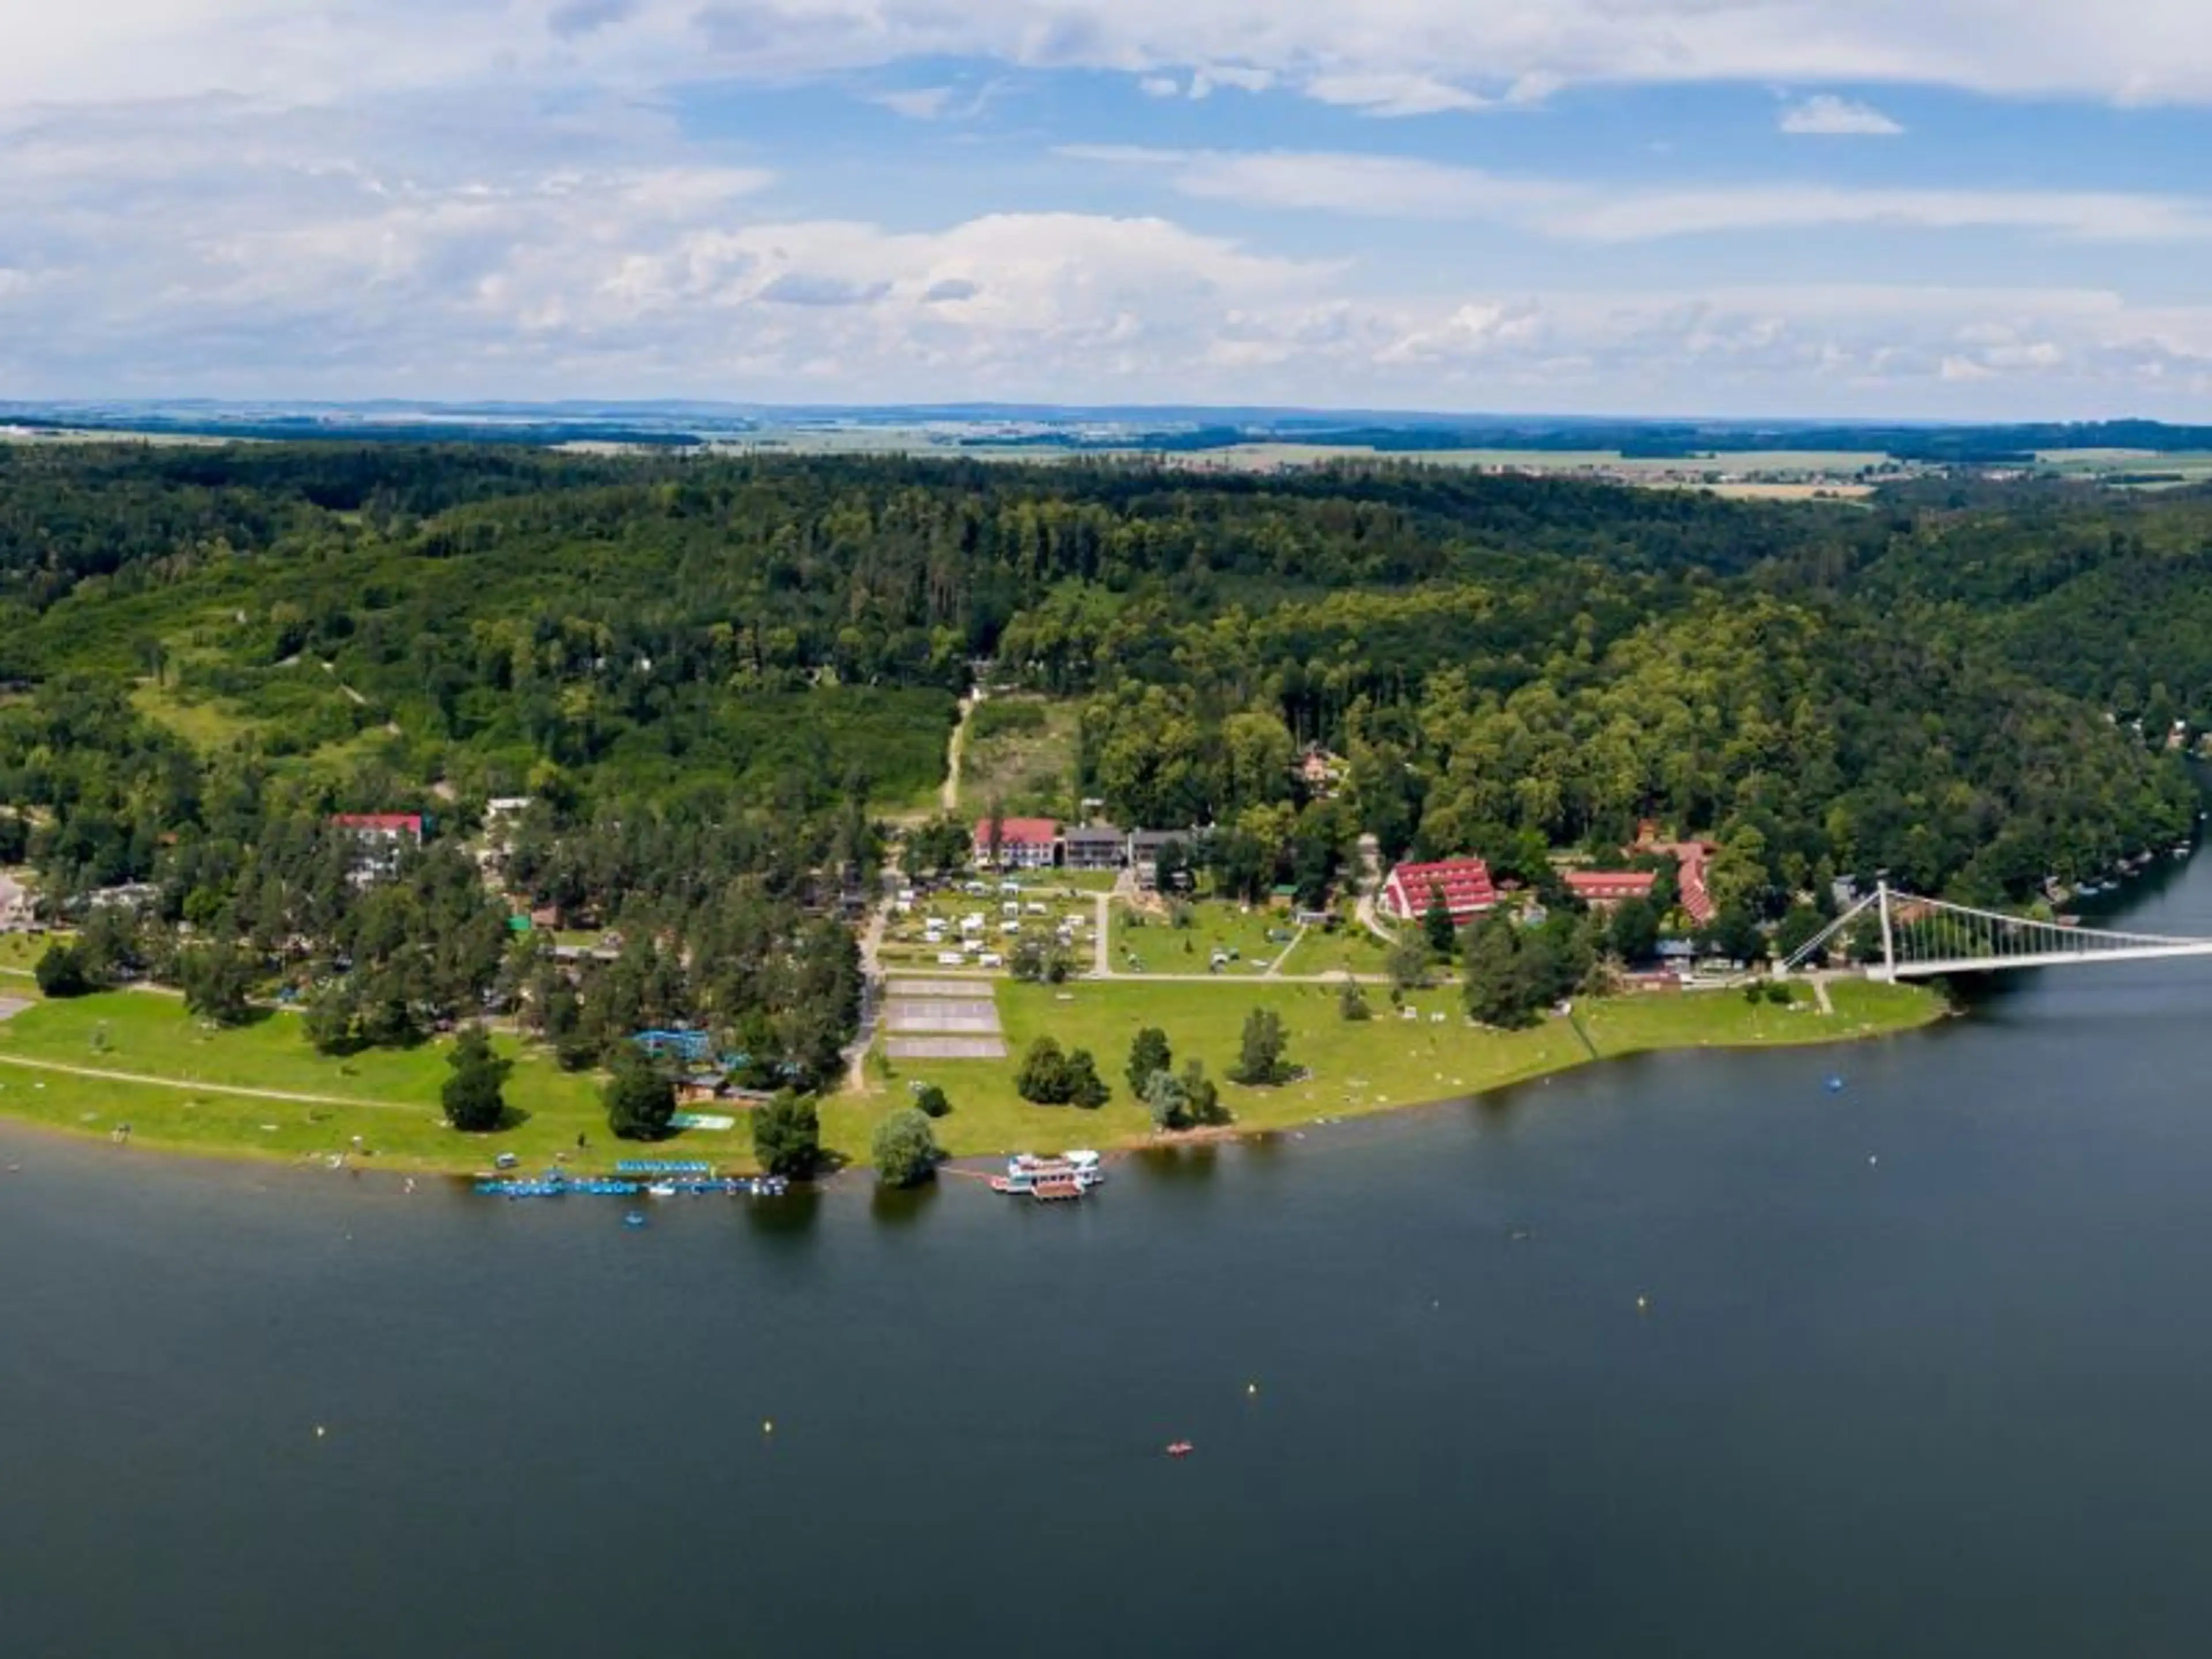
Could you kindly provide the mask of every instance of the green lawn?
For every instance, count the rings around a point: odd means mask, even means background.
[[[512,1149],[534,1169],[566,1150],[580,1167],[607,1167],[624,1153],[607,1133],[595,1079],[563,1073],[542,1054],[501,1039],[501,1048],[519,1061],[505,1092],[519,1120],[509,1131],[485,1138],[463,1138],[444,1126],[437,1101],[447,1072],[441,1043],[404,1053],[370,1052],[341,1061],[316,1054],[291,1016],[274,1015],[243,1030],[209,1032],[186,1015],[175,998],[117,992],[68,1002],[48,1002],[0,1024],[0,1055],[167,1080],[158,1087],[0,1066],[0,1114],[96,1133],[128,1121],[135,1141],[200,1151],[297,1156],[347,1151],[359,1134],[383,1163],[406,1168],[465,1170],[486,1167],[495,1152]],[[750,1168],[750,1138],[742,1121],[736,1132],[681,1136],[682,1154],[737,1169]],[[327,1097],[352,1105],[270,1101],[216,1092],[222,1086]],[[578,1134],[588,1137],[588,1151],[577,1153]]]
[[[911,1063],[890,1069],[867,1094],[836,1096],[823,1105],[826,1145],[854,1162],[864,1161],[874,1125],[921,1079],[945,1086],[956,1110],[939,1125],[939,1142],[958,1155],[1141,1142],[1151,1127],[1121,1074],[1134,1032],[1151,1024],[1168,1031],[1179,1060],[1202,1059],[1243,1129],[1267,1129],[1474,1093],[1583,1062],[1589,1053],[1568,1022],[1552,1018],[1531,1031],[1496,1034],[1468,1027],[1451,988],[1414,994],[1407,1020],[1372,991],[1373,1021],[1344,1023],[1334,987],[1224,980],[1218,987],[1121,981],[1054,988],[1002,984],[996,989],[1013,1058],[1005,1061]],[[65,1003],[42,1003],[0,1024],[0,1056],[164,1080],[150,1085],[0,1065],[0,1115],[96,1135],[129,1121],[135,1143],[216,1153],[302,1158],[350,1151],[356,1135],[385,1166],[422,1170],[478,1170],[499,1151],[514,1151],[533,1169],[567,1152],[576,1167],[605,1169],[628,1151],[607,1134],[594,1079],[562,1073],[543,1053],[501,1043],[519,1062],[506,1091],[518,1121],[497,1136],[465,1139],[444,1127],[436,1102],[446,1073],[441,1045],[336,1060],[314,1054],[291,1016],[273,1015],[242,1030],[205,1031],[171,997],[117,992]],[[1735,992],[1644,996],[1587,1004],[1577,1013],[1597,1052],[1608,1057],[1655,1048],[1807,1043],[1906,1028],[1936,1018],[1941,1005],[1929,992],[1845,981],[1833,988],[1838,1013],[1749,1005]],[[1029,1106],[1013,1089],[1019,1055],[1036,1036],[1091,1048],[1115,1097],[1097,1114]],[[1276,1010],[1290,1033],[1289,1058],[1310,1074],[1282,1090],[1248,1090],[1226,1083],[1246,1014],[1255,1006]],[[750,1137],[741,1115],[734,1132],[687,1133],[672,1145],[683,1154],[738,1171],[750,1168]],[[225,1086],[327,1097],[329,1103],[266,1100],[220,1092]]]
[[[29,974],[52,942],[50,937],[21,933],[0,933],[0,975],[19,976]],[[9,988],[9,995],[21,994],[21,987]]]
[[[1390,948],[1353,919],[1346,917],[1333,933],[1319,927],[1310,928],[1280,969],[1284,974],[1300,975],[1330,974],[1383,975],[1387,970]]]
[[[1121,1075],[1133,1036],[1145,1024],[1167,1031],[1178,1060],[1202,1059],[1243,1128],[1273,1128],[1475,1093],[1585,1062],[1590,1052],[1566,1020],[1549,1019],[1528,1032],[1494,1033],[1467,1025],[1454,988],[1415,994],[1407,1000],[1415,1018],[1401,1018],[1377,989],[1368,992],[1376,1018],[1367,1023],[1344,1023],[1334,987],[1224,981],[1218,988],[1120,981],[1050,988],[1005,984],[997,992],[1012,1056],[1004,1062],[903,1062],[868,1096],[843,1096],[824,1103],[825,1138],[840,1151],[863,1158],[875,1121],[908,1097],[909,1081],[936,1082],[948,1092],[956,1109],[937,1126],[939,1142],[956,1155],[1137,1143],[1152,1127]],[[1599,1054],[1607,1058],[1651,1048],[1806,1044],[1918,1025],[1938,1016],[1942,1004],[1929,992],[1848,982],[1835,987],[1836,1016],[1749,1005],[1735,991],[1644,996],[1591,1003],[1577,1012]],[[1022,1103],[1013,1085],[1022,1053],[1039,1035],[1091,1049],[1115,1097],[1096,1114]],[[1290,1036],[1289,1059],[1310,1076],[1281,1090],[1247,1090],[1226,1083],[1248,1012],[1267,1006],[1281,1015]]]
[[[1117,974],[1207,974],[1216,951],[1234,951],[1236,958],[1218,969],[1223,977],[1258,977],[1283,951],[1296,929],[1286,913],[1258,907],[1249,908],[1226,902],[1202,900],[1186,906],[1190,925],[1181,928],[1157,914],[1140,916],[1126,905],[1115,905],[1110,942],[1113,967]],[[1285,936],[1281,939],[1270,939],[1271,933]],[[1288,971],[1298,971],[1295,960]]]

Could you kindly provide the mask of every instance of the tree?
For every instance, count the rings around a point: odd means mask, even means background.
[[[84,996],[95,988],[79,951],[73,945],[58,943],[49,946],[34,967],[34,978],[42,995],[51,1000],[65,1000]]]
[[[1171,1072],[1163,1069],[1150,1075],[1140,1095],[1157,1128],[1163,1131],[1174,1131],[1188,1127],[1190,1121],[1188,1092],[1182,1079]]]
[[[224,942],[190,949],[179,954],[176,970],[188,1013],[199,1019],[223,1027],[245,1024],[251,1013],[250,992],[254,965],[247,954],[234,944]]]
[[[780,1092],[753,1115],[753,1134],[756,1158],[764,1171],[790,1179],[805,1179],[816,1170],[821,1157],[818,1114],[814,1098],[787,1090]]]
[[[916,1092],[914,1103],[916,1109],[929,1119],[942,1119],[952,1111],[951,1104],[943,1088],[930,1083]]]
[[[1777,957],[1785,961],[1813,941],[1828,924],[1820,912],[1810,905],[1801,902],[1792,906],[1776,927],[1775,950]]]
[[[1427,982],[1432,960],[1430,946],[1424,936],[1409,933],[1401,936],[1388,954],[1386,969],[1394,988],[1401,993],[1419,988]]]
[[[1288,1080],[1291,1069],[1284,1058],[1287,1040],[1280,1017],[1270,1009],[1256,1008],[1249,1012],[1243,1030],[1238,1063],[1231,1073],[1232,1080],[1246,1086],[1276,1086]]]
[[[1082,1109],[1095,1110],[1103,1106],[1110,1097],[1110,1091],[1098,1073],[1094,1057],[1088,1049],[1078,1048],[1068,1055],[1066,1062],[1066,1098],[1068,1103]]]
[[[901,1188],[915,1186],[933,1176],[941,1155],[935,1141],[928,1116],[916,1108],[905,1108],[892,1113],[878,1124],[872,1136],[872,1154],[879,1184]]]
[[[1699,946],[1709,952],[1736,962],[1754,963],[1762,960],[1766,953],[1766,939],[1759,929],[1755,917],[1748,908],[1740,904],[1726,907],[1699,935]]]
[[[447,1058],[452,1074],[443,1085],[441,1097],[447,1120],[453,1127],[464,1133],[483,1133],[497,1129],[506,1112],[502,1085],[512,1070],[512,1062],[496,1054],[483,1028],[471,1024],[461,1035]]]
[[[1071,953],[1057,936],[1035,928],[1025,930],[1016,944],[1008,963],[1013,978],[1021,982],[1061,984],[1070,976],[1073,964]]]
[[[628,1045],[617,1057],[604,1094],[611,1131],[620,1139],[650,1141],[665,1139],[671,1131],[677,1104],[673,1082],[641,1052]]]
[[[1067,1058],[1054,1038],[1042,1036],[1033,1042],[1025,1054],[1017,1077],[1017,1091],[1023,1099],[1036,1104],[1054,1105],[1066,1104],[1072,1097],[1073,1084],[1069,1076]]]
[[[1158,1028],[1148,1027],[1140,1030],[1133,1041],[1126,1073],[1133,1097],[1144,1098],[1152,1075],[1172,1068],[1172,1053],[1167,1035]]]
[[[1347,975],[1340,988],[1339,1009],[1340,1018],[1348,1023],[1365,1022],[1372,1019],[1372,1012],[1363,988],[1357,980]]]
[[[1534,1023],[1534,1011],[1527,999],[1525,982],[1516,968],[1520,945],[1518,925],[1509,916],[1499,912],[1469,931],[1464,955],[1464,1000],[1469,1016],[1481,1024],[1503,1029],[1516,1029]]]
[[[1607,925],[1607,940],[1610,949],[1625,962],[1632,964],[1650,960],[1656,954],[1660,935],[1660,915],[1653,902],[1642,897],[1630,897],[1616,906]]]
[[[309,1042],[319,1053],[331,1056],[342,1056],[357,1053],[363,1045],[357,1001],[349,980],[339,979],[319,984],[308,996],[302,1015],[303,1030]]]
[[[1432,884],[1422,920],[1422,932],[1429,950],[1437,960],[1449,960],[1454,954],[1456,943],[1455,924],[1442,887]]]
[[[1218,1088],[1207,1076],[1202,1062],[1194,1059],[1187,1063],[1182,1079],[1188,1111],[1193,1121],[1204,1125],[1220,1125],[1231,1122],[1231,1115],[1221,1103]]]

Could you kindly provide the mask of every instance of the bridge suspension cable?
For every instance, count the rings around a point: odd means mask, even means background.
[[[1892,980],[2081,963],[2212,957],[2212,939],[2176,938],[2093,928],[1924,898],[1893,890],[1886,881],[1784,961],[1784,973],[1825,960],[1834,945],[1870,919],[1880,926],[1881,956],[1866,969],[1871,977]]]

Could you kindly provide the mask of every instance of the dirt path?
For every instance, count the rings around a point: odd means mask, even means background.
[[[1113,895],[1109,893],[1096,896],[1096,906],[1093,977],[1103,980],[1115,977],[1110,957],[1109,934]]]
[[[280,1103],[391,1111],[428,1112],[431,1108],[421,1103],[413,1104],[260,1089],[185,1080],[164,1077],[108,1071],[0,1054],[0,1066],[100,1081],[167,1088],[178,1091],[263,1100]]]
[[[951,739],[948,757],[948,775],[942,791],[942,806],[945,815],[957,814],[965,749],[975,711],[983,698],[980,690],[962,700],[959,705],[960,717]]]
[[[1281,971],[1285,963],[1288,962],[1307,934],[1309,928],[1301,923],[1291,942],[1279,952],[1261,977],[1267,979],[1286,978]]]

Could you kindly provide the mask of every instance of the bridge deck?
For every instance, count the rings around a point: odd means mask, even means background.
[[[1869,969],[1869,977],[1883,980],[1936,977],[1963,974],[2100,963],[2212,957],[2212,941],[2164,945],[2079,949],[2002,957],[1940,958],[1918,962],[1899,961],[1892,969],[1877,964]]]

